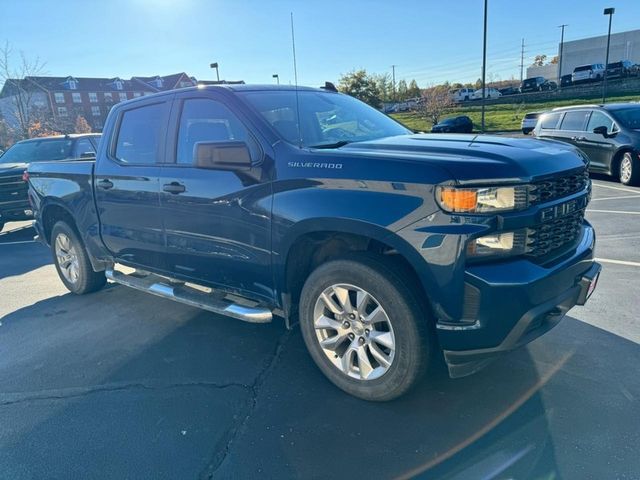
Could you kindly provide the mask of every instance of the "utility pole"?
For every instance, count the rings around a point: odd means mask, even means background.
[[[524,57],[524,38],[522,39],[521,48],[521,54],[520,73],[520,81],[522,84],[523,79],[523,75]]]
[[[392,86],[393,100],[395,103],[396,99],[396,95],[395,76],[395,67],[398,65],[392,65]]]
[[[604,76],[603,80],[602,97],[602,104],[604,104],[606,99],[607,78],[610,43],[611,29],[612,21],[612,17],[615,12],[615,8],[605,8],[603,14],[605,15],[609,15],[608,34],[607,38],[606,55]]]
[[[558,83],[557,81],[558,88],[561,88],[562,70],[563,53],[564,33],[565,27],[569,25],[563,24],[557,27],[562,29],[561,30],[561,39],[559,52],[558,67]]]
[[[484,0],[484,14],[483,49],[483,55],[482,78],[482,100],[481,123],[481,132],[484,133],[485,129],[485,100],[486,90],[485,86],[486,74],[486,55],[487,33],[487,14],[488,0]]]

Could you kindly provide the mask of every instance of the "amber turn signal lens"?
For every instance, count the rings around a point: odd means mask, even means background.
[[[440,192],[440,200],[442,205],[448,210],[454,212],[460,212],[471,211],[475,209],[477,204],[477,192],[472,190],[464,190],[449,188],[442,188]]]

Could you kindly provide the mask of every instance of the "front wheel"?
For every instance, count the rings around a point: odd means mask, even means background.
[[[411,388],[426,368],[432,350],[425,309],[411,284],[404,282],[407,276],[384,258],[361,254],[347,259],[330,261],[317,268],[308,278],[302,290],[300,305],[300,321],[303,338],[313,360],[329,380],[349,394],[369,401],[387,401],[398,397]]]
[[[106,284],[106,277],[104,272],[94,272],[84,245],[73,228],[63,221],[59,221],[52,227],[51,242],[54,263],[60,278],[68,290],[75,294],[81,295],[99,290]]]
[[[619,172],[619,179],[622,184],[631,186],[640,185],[640,167],[638,158],[634,158],[631,152],[625,152],[620,163]]]

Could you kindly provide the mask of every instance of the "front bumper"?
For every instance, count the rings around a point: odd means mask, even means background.
[[[595,237],[592,227],[585,222],[583,233],[578,245],[569,255],[550,266],[536,265],[524,259],[469,267],[465,274],[465,282],[476,292],[477,314],[475,323],[462,326],[437,323],[438,334],[451,377],[459,377],[471,374],[483,367],[499,354],[519,347],[537,338],[555,326],[573,306],[584,304],[595,286],[601,266],[593,260]]]

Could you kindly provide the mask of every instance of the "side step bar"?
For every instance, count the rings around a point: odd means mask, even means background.
[[[120,284],[139,290],[212,312],[252,323],[268,323],[272,321],[272,312],[268,308],[257,306],[253,307],[242,305],[217,297],[210,293],[205,293],[180,283],[174,283],[165,278],[152,274],[142,276],[134,274],[126,274],[109,268],[105,273],[108,279]]]

